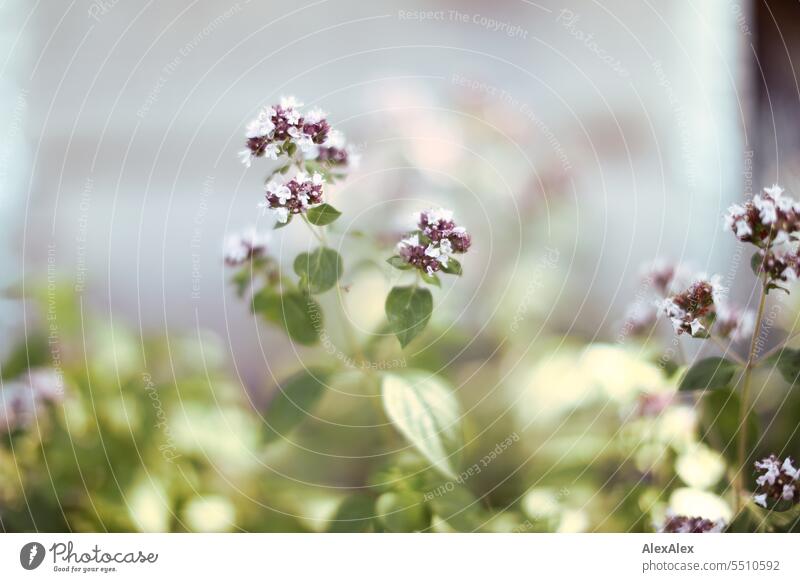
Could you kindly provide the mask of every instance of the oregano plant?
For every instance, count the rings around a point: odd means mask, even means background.
[[[675,345],[680,346],[679,336],[688,336],[717,346],[723,356],[697,357],[682,373],[678,386],[679,392],[696,395],[700,402],[705,433],[714,437],[730,463],[729,480],[733,498],[734,514],[731,524],[724,524],[690,515],[669,515],[661,530],[674,532],[719,531],[750,517],[757,521],[765,517],[757,514],[757,508],[778,512],[798,507],[800,500],[800,474],[796,460],[792,456],[781,457],[771,454],[757,461],[758,420],[754,411],[752,392],[753,373],[759,366],[772,365],[793,388],[800,377],[800,351],[787,346],[798,334],[790,335],[771,348],[764,350],[764,314],[768,297],[772,292],[791,293],[790,284],[800,278],[800,255],[797,248],[800,241],[800,203],[786,195],[781,187],[773,185],[744,203],[731,206],[724,218],[724,228],[742,242],[755,248],[749,265],[758,281],[756,311],[733,306],[725,297],[719,276],[708,277],[704,274],[693,274],[683,267],[662,261],[654,262],[647,271],[645,278],[660,299],[650,307],[636,306],[628,315],[626,326],[630,332],[651,334],[659,313],[667,318],[677,336]],[[747,347],[742,357],[734,347],[739,341]]]
[[[271,255],[267,235],[254,229],[227,238],[224,262],[234,271],[231,280],[240,298],[248,294],[252,311],[269,324],[282,328],[293,343],[309,346],[317,345],[326,320],[318,296],[340,288],[342,277],[348,267],[347,261],[329,242],[334,235],[328,228],[343,215],[327,198],[328,186],[347,177],[357,155],[341,133],[331,128],[325,113],[318,109],[304,110],[296,98],[283,98],[279,104],[262,109],[246,129],[246,149],[241,152],[241,159],[248,168],[261,159],[269,165],[260,209],[274,219],[274,230],[303,226],[311,232],[317,246],[297,255],[291,263],[291,273],[287,273],[276,256]],[[367,341],[364,345],[353,339],[347,358],[362,362],[363,385],[380,391],[382,416],[417,451],[420,461],[442,477],[453,478],[458,472],[458,457],[463,446],[460,408],[447,380],[429,371],[409,369],[386,369],[367,361],[371,355]],[[461,276],[462,264],[454,257],[468,252],[473,240],[465,228],[455,223],[452,212],[441,208],[421,211],[413,217],[414,229],[397,242],[395,254],[386,260],[392,268],[407,272],[400,277],[407,280],[390,289],[385,300],[386,328],[395,338],[401,351],[425,330],[433,314],[434,298],[430,288],[441,286],[440,275]],[[332,359],[329,366],[305,368],[282,382],[264,418],[270,441],[283,438],[307,417],[325,393],[328,382],[344,369],[340,359]],[[356,528],[374,527],[373,515],[387,530],[423,529],[431,515],[423,507],[403,508],[398,506],[422,494],[392,489],[375,500],[361,494],[343,503],[341,520],[351,520]],[[337,327],[349,325],[347,321],[336,322]],[[352,340],[357,334],[345,332]]]

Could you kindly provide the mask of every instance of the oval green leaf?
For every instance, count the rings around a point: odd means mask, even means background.
[[[325,247],[321,247],[310,253],[302,253],[295,258],[294,265],[294,271],[300,278],[300,287],[312,294],[322,293],[334,287],[341,276],[343,269],[343,262],[341,257],[335,250]]]
[[[336,220],[342,213],[332,206],[326,203],[308,209],[306,216],[311,224],[322,226],[330,224]]]
[[[416,336],[424,330],[431,316],[433,305],[432,295],[429,290],[412,286],[396,287],[392,288],[386,299],[385,309],[391,330],[398,339],[403,348],[409,344]]]
[[[320,305],[311,297],[303,293],[295,291],[290,291],[280,294],[270,288],[264,288],[254,295],[252,302],[252,310],[258,313],[268,321],[284,328],[290,338],[297,343],[304,345],[314,345],[319,339],[319,331],[323,324],[323,317]]]
[[[800,350],[795,350],[788,348],[783,348],[776,354],[768,359],[766,363],[776,367],[785,381],[793,385],[797,382],[800,377]]]
[[[679,385],[679,391],[708,390],[720,389],[728,387],[738,370],[738,366],[733,361],[718,357],[713,357],[704,359],[690,367]]]
[[[455,467],[457,457],[463,445],[460,420],[461,416],[458,403],[450,389],[441,378],[427,372],[417,371],[409,371],[403,374],[387,374],[383,377],[381,391],[384,409],[389,419],[398,431],[441,473],[452,480],[456,478]]]
[[[463,272],[460,262],[453,258],[449,256],[448,261],[446,266],[443,266],[441,270],[445,273],[450,274],[461,276]]]
[[[394,255],[386,260],[391,266],[399,270],[409,270],[413,268],[411,265],[404,260],[398,255]]]
[[[267,429],[266,434],[266,440],[270,441],[283,438],[309,415],[312,408],[321,398],[325,393],[327,373],[318,369],[307,369],[293,376],[280,387],[269,404],[263,417]]]

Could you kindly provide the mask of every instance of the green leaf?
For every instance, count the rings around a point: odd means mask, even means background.
[[[795,384],[800,376],[800,350],[796,350],[788,348],[783,348],[776,354],[767,359],[766,363],[776,367],[785,381],[792,385]]]
[[[286,437],[287,433],[301,423],[306,417],[310,415],[310,411],[325,393],[327,375],[325,371],[317,369],[307,369],[293,376],[281,386],[269,404],[267,409],[263,416],[267,429],[266,439],[270,441]]]
[[[398,255],[396,255],[387,259],[386,262],[396,269],[403,270],[409,270],[413,268],[413,266],[406,262],[403,258]]]
[[[451,487],[449,483],[444,484],[433,482],[430,486],[429,491],[426,495],[429,499],[430,506],[435,515],[447,523],[449,527],[459,532],[474,532],[479,530],[485,521],[480,503],[465,487],[458,485]]]
[[[728,387],[739,367],[733,362],[723,358],[713,357],[704,359],[690,367],[680,383],[679,391],[703,390],[719,389]]]
[[[740,409],[740,399],[737,393],[729,389],[721,389],[706,393],[703,397],[703,428],[702,433],[706,435],[709,444],[721,451],[731,464],[737,466],[738,435],[740,427],[739,419]],[[758,422],[755,414],[751,411],[747,418],[748,431],[747,440],[747,450],[753,453],[759,440]]]
[[[403,348],[409,344],[416,336],[424,330],[431,316],[433,305],[432,295],[429,290],[412,286],[392,288],[387,297],[385,307],[386,314],[392,331],[398,339]]]
[[[331,522],[329,529],[329,533],[354,533],[367,532],[374,529],[374,521],[376,514],[374,498],[364,494],[354,494],[345,498],[339,506]]]
[[[327,225],[337,220],[342,213],[332,206],[326,203],[310,208],[307,212],[307,218],[313,225],[322,226]]]
[[[294,214],[289,213],[288,217],[286,222],[276,222],[273,228],[274,230],[281,229],[287,226],[292,222],[294,215]]]
[[[433,274],[429,274],[423,271],[420,274],[422,279],[427,283],[433,285],[437,287],[441,287],[441,282],[437,275]]]
[[[294,271],[301,278],[300,287],[312,294],[318,294],[326,291],[335,286],[340,277],[343,270],[343,262],[340,256],[335,250],[325,247],[321,247],[310,253],[302,253],[295,258],[294,265]]]
[[[381,390],[384,409],[388,417],[397,430],[441,473],[449,478],[455,479],[455,460],[463,445],[460,420],[461,416],[459,405],[450,389],[441,378],[428,372],[409,370],[401,375],[392,373],[384,375]]]
[[[323,324],[322,310],[318,303],[311,297],[298,291],[290,291],[280,294],[270,288],[264,288],[254,295],[252,303],[252,310],[261,315],[268,321],[283,327],[289,336],[294,342],[304,345],[314,345],[319,339],[319,330]]]
[[[751,258],[750,263],[751,269],[756,276],[761,276],[761,269],[764,259],[760,252],[755,252]]]
[[[451,257],[448,259],[447,266],[443,266],[441,270],[445,273],[450,274],[461,276],[463,272],[460,262],[455,259]]]
[[[378,518],[387,531],[400,533],[420,531],[426,529],[430,524],[430,518],[422,494],[406,491],[404,492],[388,492],[381,495],[376,502],[375,507]]]

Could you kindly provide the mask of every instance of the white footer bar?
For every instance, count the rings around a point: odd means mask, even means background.
[[[800,569],[800,537],[790,534],[697,534],[693,535],[601,534],[219,534],[1,534],[0,539],[0,580],[40,580],[59,579],[92,580],[166,580],[168,576],[201,575],[203,580],[221,576],[227,582],[237,580],[327,580],[336,581],[481,580],[667,580],[798,580]]]

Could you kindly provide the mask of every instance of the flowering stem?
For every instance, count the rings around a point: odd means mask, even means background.
[[[766,299],[768,282],[766,274],[760,278],[761,284],[761,294],[753,333],[744,372],[742,393],[740,401],[738,445],[737,454],[736,495],[736,513],[738,514],[742,507],[742,499],[744,495],[744,477],[746,473],[746,466],[747,456],[746,452],[748,427],[747,417],[749,409],[750,389],[752,370],[756,361],[756,351]]]

